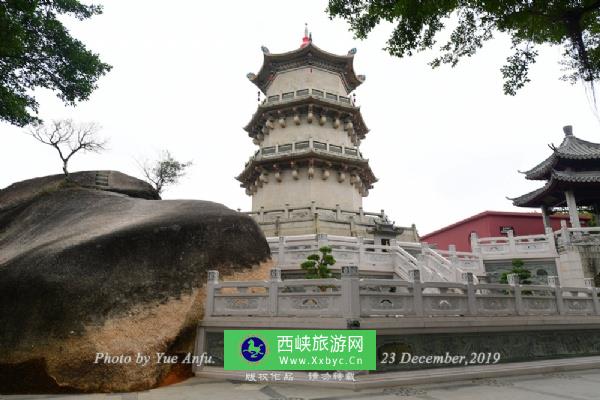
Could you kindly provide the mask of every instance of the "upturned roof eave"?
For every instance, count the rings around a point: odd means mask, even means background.
[[[513,205],[520,207],[538,207],[544,204],[543,198],[549,195],[551,191],[555,190],[558,186],[584,184],[596,183],[600,183],[600,171],[592,171],[574,172],[558,171],[552,170],[550,174],[550,178],[544,186],[518,197],[509,199],[513,201]]]
[[[301,154],[291,154],[276,158],[270,158],[259,160],[254,159],[248,162],[244,169],[235,179],[240,182],[244,183],[255,170],[255,168],[263,165],[267,165],[279,162],[288,162],[296,160],[302,161],[311,158],[340,163],[351,164],[359,166],[364,168],[369,178],[369,184],[372,184],[378,181],[371,168],[370,167],[368,159],[354,159],[342,157],[312,151]]]
[[[291,100],[281,101],[274,103],[270,103],[260,104],[250,120],[243,128],[252,138],[252,128],[260,119],[265,112],[276,111],[282,109],[295,106],[312,103],[323,107],[338,108],[354,115],[358,118],[358,122],[364,132],[361,136],[362,139],[370,130],[366,125],[362,116],[361,109],[359,106],[348,105],[309,95],[301,98],[295,98]]]

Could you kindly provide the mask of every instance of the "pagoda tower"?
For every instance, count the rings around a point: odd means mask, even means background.
[[[266,96],[244,129],[258,148],[237,178],[252,200],[252,214],[256,215],[267,236],[294,235],[312,233],[327,233],[351,236],[376,236],[375,231],[386,231],[385,235],[396,238],[401,231],[388,221],[384,213],[363,213],[362,201],[377,180],[366,159],[360,151],[360,145],[369,131],[363,120],[359,107],[354,104],[352,92],[365,81],[365,76],[356,74],[352,65],[357,49],[352,49],[345,55],[338,55],[327,52],[314,45],[306,29],[300,48],[275,55],[263,46],[264,60],[258,73],[249,73],[246,77]],[[410,232],[404,240],[416,241],[416,232],[406,227]]]

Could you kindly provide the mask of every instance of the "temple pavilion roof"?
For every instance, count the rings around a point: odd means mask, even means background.
[[[527,179],[548,181],[543,187],[518,197],[510,199],[515,206],[524,207],[557,207],[564,206],[566,201],[565,191],[573,191],[577,200],[577,204],[583,206],[596,206],[600,200],[600,144],[587,141],[578,138],[573,135],[571,125],[563,128],[565,135],[563,142],[558,147],[550,146],[553,150],[553,154],[535,167],[524,173]]]
[[[572,133],[571,127],[564,127],[565,133],[565,137],[561,144],[557,147],[551,146],[553,153],[546,159],[531,169],[524,172],[526,179],[535,180],[545,180],[549,179],[553,171],[557,169],[563,169],[569,166],[577,167],[578,164],[585,163],[586,160],[595,160],[600,161],[600,144],[591,142],[577,138]]]
[[[251,73],[247,75],[249,80],[254,83],[264,94],[278,72],[297,68],[305,66],[311,66],[328,70],[339,74],[348,93],[352,91],[362,83],[365,79],[364,75],[356,75],[353,66],[353,61],[356,50],[354,49],[350,50],[347,55],[338,55],[327,52],[314,45],[310,39],[307,44],[295,50],[283,53],[273,54],[265,47],[262,48],[264,56],[263,64],[257,74]]]

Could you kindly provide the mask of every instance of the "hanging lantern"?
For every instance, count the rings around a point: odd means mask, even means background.
[[[299,174],[297,169],[293,169],[292,171],[292,175],[293,179],[298,180],[299,178]]]
[[[279,125],[283,128],[287,127],[286,126],[286,124],[285,117],[283,116],[279,118]]]
[[[323,180],[327,180],[329,178],[330,174],[329,170],[328,169],[324,169],[323,171],[322,178]]]
[[[337,129],[340,127],[340,120],[339,118],[335,118],[333,125],[334,128]]]
[[[296,125],[300,125],[301,122],[300,117],[298,114],[295,114],[293,118],[293,120]]]
[[[308,123],[312,123],[314,118],[314,113],[313,115],[312,109],[309,109],[307,116],[307,121]]]
[[[340,172],[338,178],[338,182],[342,183],[343,182],[344,182],[346,178],[346,174],[344,172]]]
[[[320,125],[324,125],[326,123],[327,119],[325,115],[321,115],[320,120],[319,118],[319,123]]]

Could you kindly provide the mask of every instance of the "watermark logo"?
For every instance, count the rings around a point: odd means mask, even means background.
[[[253,336],[244,340],[241,345],[241,353],[245,360],[252,362],[257,362],[263,359],[266,354],[267,350],[265,342],[261,338]]]
[[[376,370],[376,332],[372,330],[224,330],[224,370],[246,371],[250,370],[263,371],[288,371],[292,370],[305,371],[343,371]]]

